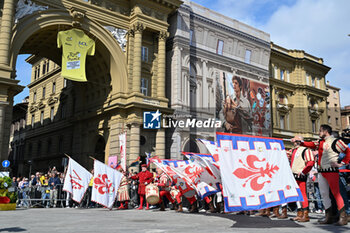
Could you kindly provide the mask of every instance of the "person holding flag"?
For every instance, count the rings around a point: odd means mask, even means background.
[[[138,193],[140,197],[140,205],[138,209],[141,210],[143,209],[143,203],[145,199],[145,191],[146,185],[147,185],[153,181],[153,174],[147,170],[147,166],[146,164],[142,164],[141,167],[142,171],[135,175],[130,177],[131,179],[135,180],[139,180],[139,182]],[[147,203],[146,206],[146,210],[149,210],[149,203]]]

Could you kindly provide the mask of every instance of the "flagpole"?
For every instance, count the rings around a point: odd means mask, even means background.
[[[67,154],[65,152],[64,155],[68,157],[70,159],[72,158]]]
[[[96,160],[94,157],[90,156],[88,157],[94,160]]]

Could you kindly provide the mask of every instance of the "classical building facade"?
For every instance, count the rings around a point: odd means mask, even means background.
[[[328,124],[332,127],[333,131],[338,133],[340,134],[342,130],[341,113],[340,96],[339,91],[340,93],[340,88],[335,87],[331,85],[329,81],[327,81],[326,86],[326,90],[327,90],[329,94],[327,98],[327,106],[328,120]]]
[[[272,114],[273,132],[272,136],[280,138],[288,139],[297,134],[302,136],[307,140],[313,140],[318,138],[318,132],[320,124],[327,124],[327,110],[326,105],[328,93],[326,86],[325,77],[330,68],[323,63],[323,59],[311,55],[302,50],[290,50],[277,45],[271,42],[270,78],[270,84],[272,100]],[[291,143],[287,139],[285,143],[287,147],[292,147]]]
[[[165,130],[142,130],[143,111],[159,109],[162,113],[171,113],[165,91],[166,40],[168,35],[168,15],[176,11],[182,1],[175,0],[122,0],[117,2],[110,0],[87,1],[83,0],[46,0],[26,1],[4,0],[2,5],[0,47],[0,128],[1,160],[8,155],[8,150],[13,96],[23,89],[16,78],[16,61],[18,54],[34,54],[29,60],[33,65],[32,81],[30,85],[29,112],[27,119],[28,137],[25,159],[34,161],[32,170],[49,167],[48,161],[59,165],[65,152],[89,168],[92,163],[88,156],[104,154],[99,159],[107,162],[109,155],[119,155],[119,143],[118,134],[127,130],[127,158],[128,162],[147,152],[155,152],[160,158],[165,157]],[[77,27],[95,41],[96,47],[95,55],[87,58],[86,71],[88,82],[84,83],[70,82],[64,88],[65,82],[59,75],[61,60],[61,51],[57,47],[57,32]],[[52,154],[53,158],[48,157],[48,150],[59,151]]]
[[[170,34],[167,44],[167,96],[170,100],[170,107],[175,110],[174,114],[183,118],[210,119],[222,120],[222,106],[225,99],[230,93],[222,93],[231,89],[222,87],[222,83],[229,85],[233,76],[239,76],[241,80],[246,80],[245,85],[251,81],[259,85],[264,85],[268,90],[268,72],[270,52],[270,36],[266,33],[189,1],[184,1],[176,13],[169,18],[170,28]],[[222,129],[212,127],[208,129],[189,127],[185,128],[173,127],[167,131],[168,152],[174,158],[181,158],[181,151],[206,152],[205,147],[195,139],[200,138],[215,141],[215,132]],[[243,98],[248,98],[248,92],[242,92]],[[269,128],[263,133],[269,135]],[[265,123],[269,125],[268,118]]]
[[[13,106],[12,118],[10,135],[9,152],[8,158],[10,162],[10,166],[12,170],[12,174],[17,177],[22,175],[23,166],[29,165],[24,163],[25,144],[26,140],[26,123],[28,107],[28,96],[22,102],[17,104]]]
[[[349,129],[350,129],[350,106],[348,105],[341,109],[341,118],[342,126],[342,130]]]

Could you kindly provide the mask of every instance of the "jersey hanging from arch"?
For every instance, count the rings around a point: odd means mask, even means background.
[[[94,56],[95,50],[95,42],[89,37],[80,29],[73,28],[69,30],[59,32],[57,38],[57,42],[58,48],[62,48],[62,65],[61,76],[67,79],[75,81],[83,82],[87,81],[85,73],[85,67],[86,55]]]

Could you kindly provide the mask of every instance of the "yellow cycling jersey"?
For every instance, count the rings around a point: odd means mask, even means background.
[[[74,28],[69,30],[59,32],[57,37],[57,41],[58,47],[63,49],[62,56],[62,65],[61,76],[67,79],[75,81],[86,82],[85,67],[86,55],[94,56],[95,50],[95,42],[89,37],[83,31],[79,29]]]

